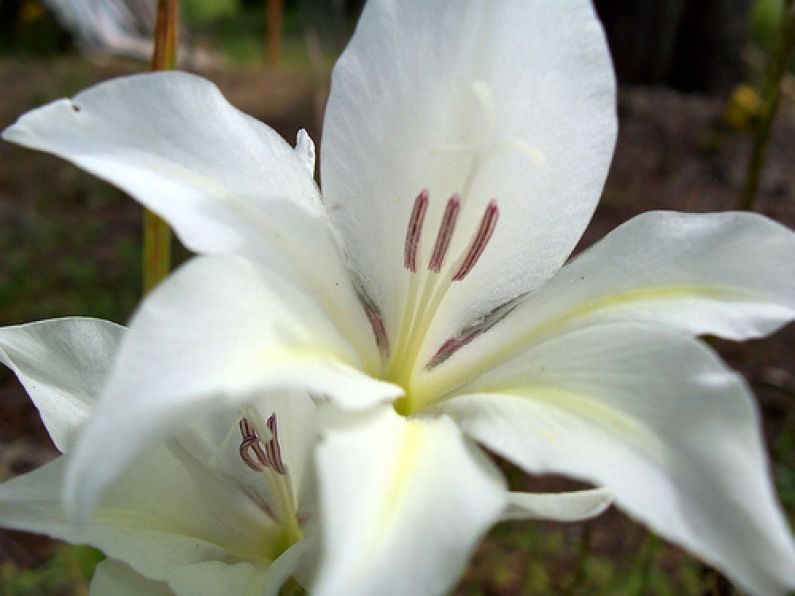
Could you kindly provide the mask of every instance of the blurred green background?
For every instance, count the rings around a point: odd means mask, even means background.
[[[777,44],[782,0],[639,1],[599,2],[621,82],[619,145],[602,202],[581,246],[586,246],[635,214],[652,209],[715,211],[735,208],[745,179],[754,128],[758,121],[763,72]],[[0,326],[65,315],[91,315],[125,323],[141,296],[141,209],[119,191],[56,159],[4,143],[0,145]],[[277,36],[268,30],[264,0],[182,0],[184,40],[181,65],[215,81],[233,104],[268,123],[291,141],[303,126],[319,141],[331,66],[352,31],[362,2],[291,0],[278,3],[282,13]],[[498,525],[482,544],[457,592],[461,594],[731,594],[735,591],[718,575],[675,547],[667,545],[613,509],[587,524],[514,523]],[[65,28],[43,2],[36,0],[0,0],[0,125],[4,128],[23,112],[107,78],[147,69],[144,56],[120,55]],[[760,400],[777,489],[791,522],[795,519],[795,331],[791,326],[768,339],[742,344],[714,342],[729,363],[747,376]],[[42,537],[0,531],[0,596],[86,594],[88,580],[99,555],[92,549],[59,545]],[[3,368],[0,372],[0,480],[30,470],[56,454],[33,408],[11,374]],[[790,74],[783,81],[783,100],[767,155],[756,209],[795,228],[795,85]],[[572,486],[560,478],[529,478],[503,464],[513,485],[535,490]],[[145,21],[133,31],[142,39],[148,34]],[[175,243],[176,262],[189,256]]]

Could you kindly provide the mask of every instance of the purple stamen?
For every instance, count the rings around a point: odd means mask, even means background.
[[[430,271],[439,272],[442,266],[452,238],[460,209],[460,198],[458,194],[454,194],[449,199],[441,221],[434,248],[428,267]]]
[[[267,425],[272,435],[271,439],[264,444],[251,423],[245,418],[241,419],[239,425],[242,437],[242,441],[239,448],[240,455],[244,462],[254,471],[261,472],[269,468],[282,475],[288,472],[282,458],[278,437],[276,414],[274,413],[268,418]]]
[[[452,277],[452,281],[459,281],[464,279],[471,271],[474,267],[484,251],[495,229],[499,213],[496,201],[492,199],[487,206],[479,227],[458,270]]]
[[[416,198],[407,229],[404,253],[404,267],[413,273],[416,272],[416,257],[420,240],[423,225],[428,205],[429,199],[427,190],[423,190]]]

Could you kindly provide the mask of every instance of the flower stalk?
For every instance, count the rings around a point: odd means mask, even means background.
[[[144,294],[148,294],[168,273],[170,268],[170,230],[168,224],[157,215],[145,208],[143,227],[143,278]],[[175,68],[178,42],[179,14],[178,0],[158,0],[156,25],[152,63],[152,70],[169,70]]]
[[[739,209],[748,211],[752,210],[757,196],[766,152],[772,130],[772,126],[779,105],[781,93],[781,81],[788,68],[795,43],[795,0],[786,0],[782,8],[782,16],[778,48],[769,65],[764,83],[762,113],[755,131],[753,148],[745,184],[738,207]]]

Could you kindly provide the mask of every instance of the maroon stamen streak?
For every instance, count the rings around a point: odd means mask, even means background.
[[[413,273],[416,272],[416,258],[423,225],[428,205],[429,199],[427,190],[423,190],[416,198],[407,228],[404,253],[404,267]]]
[[[279,440],[278,437],[278,431],[276,415],[274,412],[268,419],[266,424],[272,434],[272,438],[267,445],[272,455],[271,461],[273,462],[275,471],[282,475],[286,473],[286,467],[282,459]]]
[[[453,194],[448,201],[446,208],[441,221],[434,248],[428,267],[430,270],[438,273],[442,266],[454,232],[460,208],[460,198],[458,194]]]
[[[254,428],[246,418],[242,418],[239,424],[242,440],[239,449],[240,456],[246,464],[254,471],[261,472],[269,468],[282,475],[286,473],[286,467],[282,459],[277,431],[276,415],[272,414],[268,420],[267,425],[272,434],[271,439],[264,444]]]
[[[259,447],[259,438],[255,431],[246,418],[242,418],[239,424],[241,434],[243,438],[239,448],[240,455],[244,462],[253,470],[259,472],[264,470],[267,465],[264,456]],[[255,457],[252,457],[252,449]]]
[[[474,267],[481,256],[495,229],[499,213],[496,201],[492,199],[489,203],[486,208],[478,230],[472,241],[464,259],[456,273],[452,277],[452,281],[459,281],[464,279]]]

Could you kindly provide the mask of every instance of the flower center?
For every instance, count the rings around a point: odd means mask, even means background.
[[[407,227],[404,248],[404,268],[411,274],[402,321],[394,351],[391,355],[386,377],[401,384],[408,389],[411,383],[411,378],[423,344],[423,340],[444,297],[453,284],[464,280],[472,271],[484,252],[494,232],[499,214],[496,200],[492,200],[486,205],[478,226],[474,232],[466,249],[456,259],[448,260],[449,249],[455,233],[462,207],[460,195],[454,194],[449,198],[441,217],[433,248],[424,271],[417,265],[421,255],[421,241],[430,199],[428,191],[424,190],[416,197]],[[416,411],[418,404],[411,404],[411,398],[407,396],[399,401],[396,407],[400,413]],[[438,353],[424,366],[429,367],[435,365],[439,359]],[[441,348],[448,352],[454,346],[448,342]],[[382,338],[378,345],[384,344],[386,340]],[[379,334],[373,324],[377,340]]]
[[[264,442],[253,421],[260,417],[255,411],[251,411],[248,417],[241,418],[239,425],[242,438],[239,449],[240,456],[249,468],[264,475],[268,490],[274,500],[275,510],[266,512],[284,527],[286,544],[285,549],[301,540],[302,534],[297,515],[297,502],[293,492],[288,469],[283,460],[278,435],[277,417],[275,413],[268,418],[265,425],[271,438]]]

